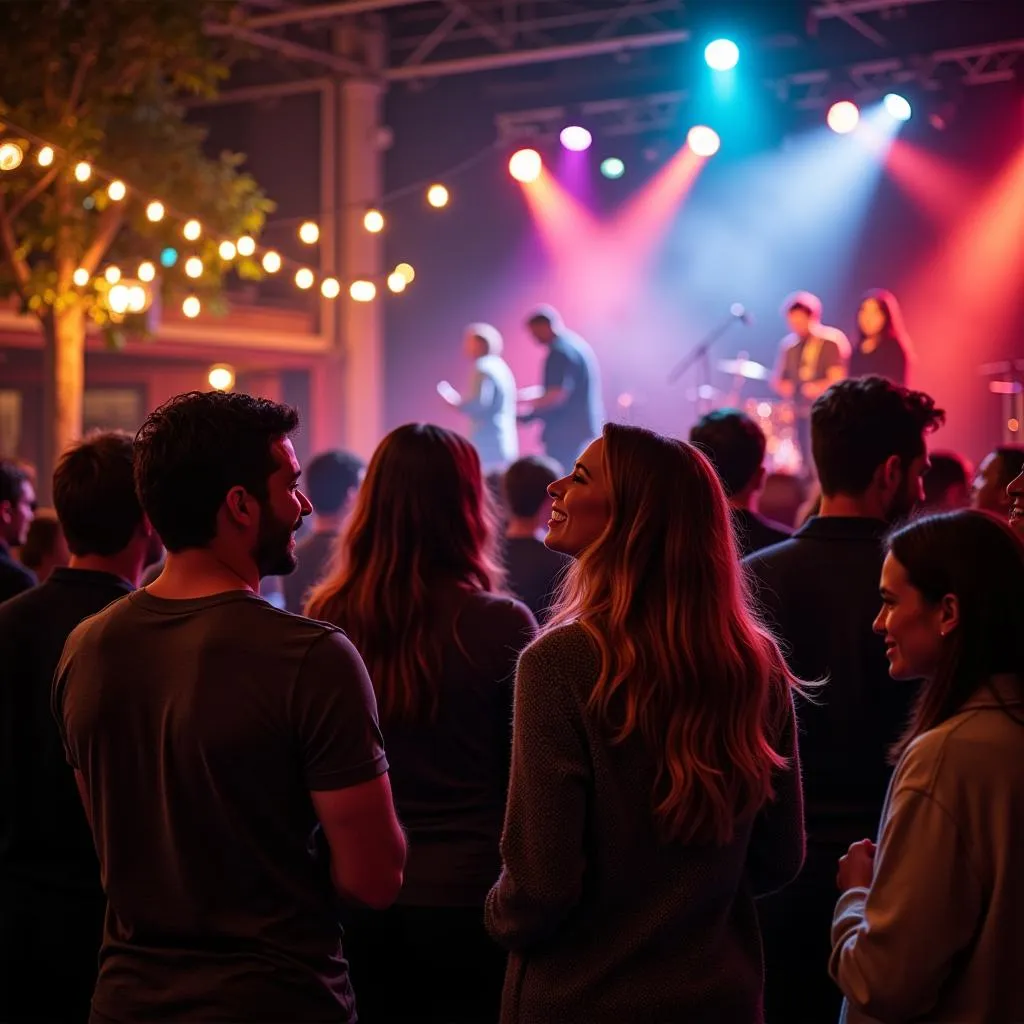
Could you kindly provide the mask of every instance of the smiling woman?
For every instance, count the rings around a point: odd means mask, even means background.
[[[547,490],[552,499],[552,507],[545,544],[553,550],[575,557],[598,539],[609,524],[611,511],[610,500],[610,486],[604,462],[605,443],[603,438],[599,438],[590,444],[576,463],[571,473],[551,484]]]

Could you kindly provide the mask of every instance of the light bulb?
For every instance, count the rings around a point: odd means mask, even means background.
[[[193,256],[186,260],[184,267],[185,272],[187,276],[194,279],[201,277],[204,271],[204,267],[201,259]]]
[[[221,242],[218,250],[220,258],[225,261],[229,261],[235,258],[237,251],[235,244],[228,240]]]
[[[450,194],[448,189],[442,184],[436,183],[429,187],[426,198],[429,205],[438,209],[445,207],[450,202]]]
[[[165,207],[160,201],[151,201],[146,208],[146,217],[151,222],[156,223],[163,219],[165,212]]]
[[[219,365],[211,368],[208,375],[208,381],[212,389],[219,391],[228,391],[234,386],[235,380],[235,375],[233,370],[229,367],[225,365]]]
[[[282,262],[280,255],[276,251],[270,250],[265,253],[262,260],[262,264],[264,271],[270,274],[278,272],[281,268]]]
[[[355,301],[364,303],[372,301],[376,296],[376,287],[372,281],[362,280],[357,280],[351,284],[349,291],[351,298]]]
[[[121,315],[128,311],[129,305],[129,288],[122,284],[115,284],[109,291],[107,297],[107,303],[110,309],[116,314]]]
[[[149,261],[145,261],[139,265],[137,272],[137,276],[140,281],[147,283],[151,282],[155,279],[156,273],[155,265]]]
[[[315,222],[309,221],[305,221],[301,226],[299,230],[299,237],[302,242],[309,245],[317,244],[320,234],[319,227]]]
[[[122,274],[120,268],[114,265],[111,265],[106,268],[104,275],[105,279],[109,284],[114,285],[120,281]]]
[[[107,189],[108,196],[111,201],[118,202],[124,199],[127,193],[127,189],[123,181],[118,180],[111,182]]]
[[[414,269],[411,264],[404,262],[398,264],[395,268],[394,272],[403,278],[407,284],[411,284],[414,280],[416,275]]]
[[[130,313],[139,313],[144,310],[147,302],[147,294],[145,289],[138,284],[128,286],[127,291],[127,308]]]
[[[387,279],[387,285],[391,292],[397,294],[403,292],[407,287],[407,283],[405,278],[399,272],[395,271],[390,274]]]
[[[236,248],[239,255],[246,257],[252,256],[256,248],[256,244],[253,238],[247,235],[239,238],[236,244]]]
[[[81,161],[76,164],[74,171],[74,175],[77,181],[81,183],[87,182],[90,178],[92,174],[92,169],[90,164],[85,161]]]
[[[183,230],[183,235],[187,240],[192,241],[198,240],[202,232],[202,227],[199,221],[195,219],[191,219],[185,223]]]
[[[314,280],[314,274],[309,268],[300,268],[295,275],[295,283],[301,290],[307,290],[312,287]]]
[[[323,297],[329,299],[335,299],[340,293],[340,285],[336,278],[328,277],[322,281],[320,290]]]
[[[363,223],[364,227],[367,232],[376,234],[382,231],[385,225],[385,219],[383,215],[379,210],[371,209],[366,212],[363,219]]]
[[[187,297],[182,304],[182,311],[185,316],[191,319],[196,318],[201,311],[201,303],[197,296],[192,295]]]
[[[42,147],[37,155],[37,161],[40,167],[49,167],[53,163],[55,154],[53,148],[49,146]]]
[[[15,143],[11,142],[7,142],[0,145],[0,171],[13,171],[21,165],[24,157],[24,153],[21,147]]]
[[[84,287],[89,283],[90,277],[89,272],[83,267],[79,267],[74,271],[73,278],[74,284],[79,287]]]

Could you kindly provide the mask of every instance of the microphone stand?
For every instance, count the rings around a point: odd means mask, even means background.
[[[689,352],[672,368],[667,377],[667,383],[673,384],[699,362],[702,370],[697,392],[699,402],[703,387],[709,387],[711,378],[710,351],[715,342],[727,332],[735,322],[742,320],[743,316],[730,311],[729,316],[715,327]]]

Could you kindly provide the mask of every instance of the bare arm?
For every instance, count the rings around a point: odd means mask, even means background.
[[[312,791],[310,795],[330,849],[331,876],[335,889],[342,899],[378,910],[385,909],[393,903],[401,889],[407,849],[406,841],[395,812],[388,774],[383,774],[372,780],[340,790]]]

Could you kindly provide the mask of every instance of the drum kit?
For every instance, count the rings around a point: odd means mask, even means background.
[[[766,438],[766,469],[770,472],[785,472],[797,474],[802,470],[803,462],[798,443],[794,403],[777,399],[755,398],[742,399],[741,392],[747,381],[765,382],[771,377],[771,370],[762,364],[750,359],[746,352],[741,352],[734,358],[721,360],[715,365],[718,371],[732,378],[732,387],[727,391],[706,384],[687,394],[687,398],[696,402],[702,414],[717,408],[741,408],[762,430]]]

